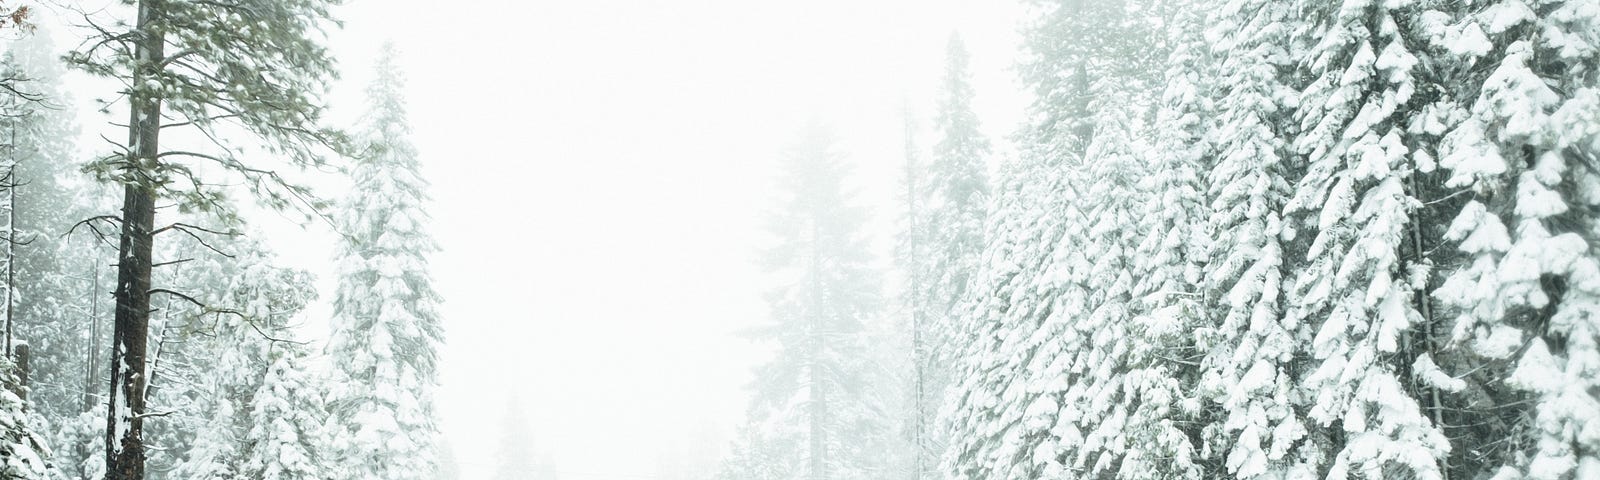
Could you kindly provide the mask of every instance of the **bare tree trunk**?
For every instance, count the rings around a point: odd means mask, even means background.
[[[820,215],[813,211],[811,220],[810,261],[810,279],[811,283],[809,313],[811,325],[810,364],[809,409],[809,480],[827,480],[827,457],[828,453],[826,433],[827,400],[826,395],[827,378],[821,361],[826,353],[827,330],[823,308],[821,271],[822,267],[821,252]]]
[[[158,154],[161,105],[160,97],[142,86],[154,77],[164,54],[164,38],[158,29],[151,29],[151,23],[160,8],[160,0],[141,0],[138,10],[138,22],[134,34],[136,64],[132,72],[129,127],[130,157],[128,161],[119,253],[113,349],[107,417],[107,480],[143,480],[145,455],[142,434],[142,426],[145,409],[146,356],[150,307],[154,212],[154,186],[142,170],[143,165],[154,162]],[[119,398],[125,404],[119,407]]]
[[[95,405],[94,391],[99,378],[97,374],[101,368],[99,362],[101,333],[98,307],[101,293],[100,288],[98,265],[96,261],[97,256],[91,251],[88,262],[88,271],[91,277],[91,287],[88,297],[90,312],[88,317],[89,327],[89,341],[85,360],[87,367],[85,374],[82,395],[82,411],[91,411]]]
[[[16,247],[18,240],[16,224],[16,189],[19,183],[16,178],[16,120],[11,120],[9,127],[9,137],[10,165],[3,182],[7,191],[7,232],[6,245],[7,265],[5,318],[5,356],[12,359],[15,322],[13,305],[17,287],[15,280]]]
[[[921,234],[917,165],[915,151],[915,126],[908,107],[904,115],[904,144],[908,230],[908,283],[912,338],[912,355],[914,375],[913,396],[913,463],[912,480],[921,480],[924,476],[927,447],[925,392],[926,388],[926,368],[929,356],[925,345],[923,309],[925,301],[921,275],[923,258],[919,247]]]

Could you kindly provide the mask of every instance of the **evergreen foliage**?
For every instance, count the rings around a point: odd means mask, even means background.
[[[855,204],[845,182],[849,169],[826,127],[812,122],[782,157],[778,207],[769,225],[777,243],[766,255],[767,266],[780,282],[769,294],[773,322],[756,333],[777,346],[774,358],[757,369],[750,415],[762,427],[749,430],[737,459],[727,465],[727,478],[777,478],[802,477],[814,480],[845,480],[874,478],[888,474],[891,466],[885,455],[892,440],[882,394],[872,387],[884,383],[886,373],[877,368],[868,349],[870,326],[881,310],[876,275],[862,229],[866,211]]]
[[[427,183],[419,174],[419,155],[409,138],[410,130],[403,97],[404,81],[392,44],[379,55],[375,78],[367,90],[370,103],[360,133],[368,148],[350,173],[354,192],[338,206],[337,221],[345,240],[338,250],[338,287],[334,300],[334,318],[327,352],[334,365],[328,407],[332,416],[335,462],[347,468],[334,479],[395,480],[431,478],[436,469],[434,444],[437,434],[431,389],[437,384],[438,352],[444,336],[437,308],[439,298],[428,275],[428,256],[438,249],[426,228]]]

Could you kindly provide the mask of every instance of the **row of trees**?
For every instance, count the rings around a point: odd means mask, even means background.
[[[443,334],[426,258],[437,249],[426,230],[427,182],[421,178],[404,107],[404,81],[391,46],[382,53],[357,135],[322,126],[326,85],[335,75],[335,62],[322,44],[326,29],[336,26],[326,0],[209,2],[142,0],[121,11],[79,13],[90,34],[63,58],[49,42],[48,23],[4,46],[5,106],[0,132],[9,139],[0,170],[6,172],[7,257],[5,389],[0,395],[0,479],[423,479],[437,476],[437,436],[431,396]],[[330,339],[324,347],[297,338],[303,310],[319,297],[307,272],[276,266],[271,247],[251,233],[245,218],[253,203],[273,210],[306,212],[307,221],[324,220],[340,234]],[[80,155],[75,100],[60,88],[67,67],[120,84],[102,111],[126,109],[128,140],[91,159]],[[329,202],[291,179],[307,171],[343,171],[354,185],[348,196]],[[121,188],[120,203],[105,188]]]
[[[1015,140],[1021,155],[1001,163],[994,183],[985,182],[986,143],[977,132],[961,50],[953,48],[936,124],[939,137],[927,165],[908,162],[908,225],[902,244],[908,336],[875,335],[871,277],[853,211],[835,192],[844,167],[819,141],[809,140],[785,158],[795,184],[776,233],[787,241],[777,264],[791,269],[774,303],[779,357],[759,372],[751,421],[724,470],[724,478],[927,478],[982,479],[1093,478],[1529,478],[1570,480],[1600,476],[1600,250],[1596,250],[1600,144],[1600,8],[1592,2],[1553,0],[1268,1],[1034,0],[1019,71],[1036,99]],[[881,439],[885,424],[907,434]]]

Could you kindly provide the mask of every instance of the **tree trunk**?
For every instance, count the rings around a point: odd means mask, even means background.
[[[812,211],[810,221],[811,230],[810,275],[811,284],[809,312],[811,327],[809,389],[810,394],[809,415],[809,480],[827,480],[828,453],[826,433],[827,400],[826,395],[827,377],[823,363],[823,358],[827,350],[825,344],[827,340],[822,294],[822,241],[820,231],[821,212]]]
[[[128,159],[119,251],[113,348],[107,418],[107,480],[143,480],[145,455],[142,437],[142,423],[145,407],[146,356],[150,307],[154,212],[154,185],[143,170],[155,161],[158,153],[161,101],[157,94],[144,86],[154,76],[163,56],[164,40],[159,30],[150,28],[160,0],[141,0],[138,10],[138,23],[134,32],[136,62],[132,73],[129,129],[130,155]],[[118,398],[125,404],[119,408]]]
[[[28,393],[30,389],[31,363],[31,351],[27,343],[14,345],[14,351],[16,366],[18,386],[17,394],[22,402],[24,412],[28,411]]]
[[[925,347],[923,333],[925,327],[923,317],[924,299],[921,275],[923,258],[919,247],[921,234],[917,165],[915,153],[915,125],[907,108],[905,115],[904,143],[908,230],[908,283],[912,338],[913,383],[913,419],[912,446],[914,450],[911,480],[922,480],[926,466],[924,457],[927,451],[925,398],[926,380],[926,367],[928,363],[928,353]]]
[[[828,453],[826,421],[827,409],[825,383],[816,375],[819,365],[814,362],[812,366],[812,383],[810,387],[812,397],[810,407],[810,437],[809,480],[827,480]]]
[[[142,415],[145,411],[144,399],[146,354],[148,335],[152,247],[153,197],[147,189],[129,185],[126,189],[120,256],[113,344],[115,359],[111,364],[111,391],[108,415],[107,446],[108,480],[142,480],[144,456],[142,440]],[[121,411],[118,406],[119,397],[126,404]]]
[[[1433,309],[1433,287],[1434,275],[1430,274],[1418,291],[1415,302],[1418,310],[1422,317],[1422,325],[1417,328],[1423,338],[1423,352],[1427,354],[1434,363],[1441,363],[1436,341],[1436,321]],[[1432,219],[1427,215],[1430,207],[1423,206],[1414,214],[1409,229],[1414,264],[1432,266],[1438,264],[1430,261],[1422,230],[1424,222]],[[1446,427],[1443,416],[1445,406],[1437,387],[1413,380],[1413,384],[1417,385],[1426,402],[1424,409],[1433,421],[1436,428],[1443,432]],[[1409,179],[1412,195],[1427,205],[1422,184],[1416,177],[1421,174],[1413,173]],[[1409,335],[1404,337],[1407,341],[1405,361],[1413,361],[1419,356],[1411,344]],[[1451,480],[1451,470],[1447,460],[1440,470],[1442,480]]]
[[[98,361],[101,354],[100,343],[101,335],[101,324],[98,308],[101,293],[100,288],[100,274],[96,260],[98,256],[91,251],[87,264],[91,279],[91,289],[87,297],[90,305],[90,313],[88,318],[89,328],[89,336],[88,347],[85,360],[87,367],[84,373],[84,382],[82,386],[82,411],[92,411],[96,401],[94,394],[99,377],[100,365]]]
[[[16,120],[10,122],[9,134],[10,166],[5,176],[4,182],[7,192],[7,250],[5,324],[5,353],[8,359],[13,355],[13,340],[15,324],[14,313],[14,299],[18,289],[15,279],[16,248],[18,240],[16,224],[16,190],[19,184],[16,178]]]

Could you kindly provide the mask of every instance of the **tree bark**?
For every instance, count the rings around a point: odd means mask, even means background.
[[[142,0],[139,4],[134,40],[136,47],[130,92],[129,156],[126,167],[125,192],[119,250],[113,349],[107,417],[107,480],[143,480],[145,455],[142,434],[143,415],[145,411],[146,353],[147,349],[153,248],[154,192],[156,187],[145,168],[155,162],[158,154],[161,101],[157,93],[147,88],[145,83],[155,78],[164,51],[164,38],[158,29],[149,28],[160,7],[160,0]],[[124,405],[119,408],[119,397]]]
[[[111,364],[111,378],[107,436],[107,480],[142,480],[145,460],[142,438],[142,415],[145,411],[144,401],[146,356],[148,336],[152,247],[153,199],[149,191],[137,186],[126,186],[123,225],[121,240],[113,346],[115,359]],[[121,410],[118,406],[119,398],[125,404]]]
[[[14,345],[14,351],[19,388],[16,393],[22,402],[24,412],[28,412],[28,393],[30,389],[31,363],[31,351],[27,343]]]

